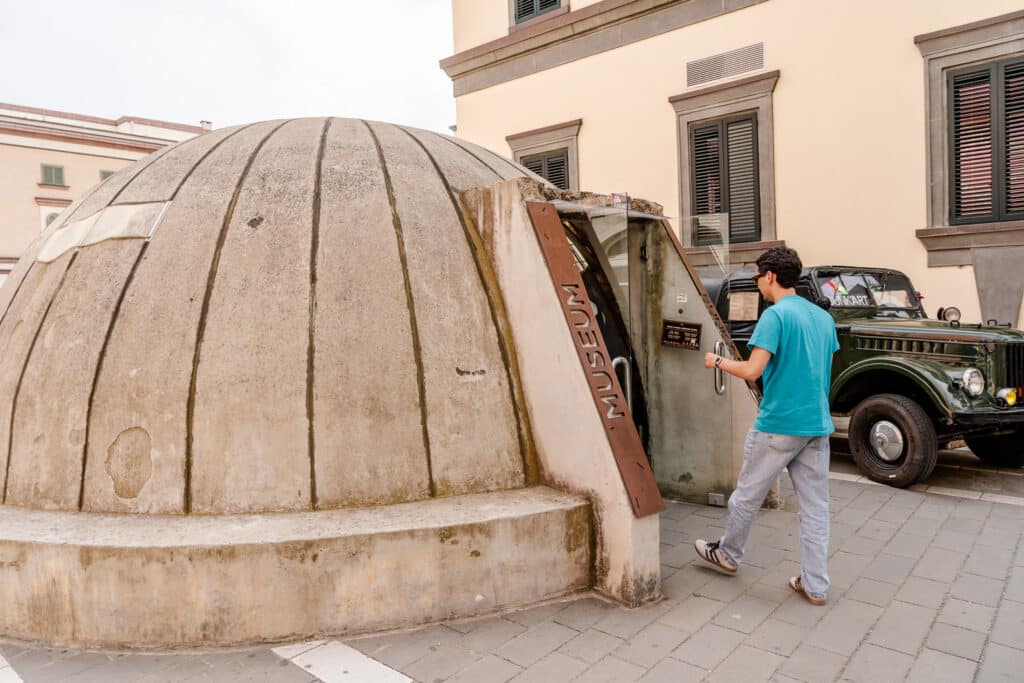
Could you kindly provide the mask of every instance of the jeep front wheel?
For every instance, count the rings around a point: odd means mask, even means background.
[[[1009,434],[984,437],[969,437],[965,438],[967,445],[978,458],[987,464],[1000,467],[1017,468],[1024,466],[1024,432],[1016,431]]]
[[[877,482],[898,487],[905,487],[928,477],[933,471],[937,461],[937,439],[934,427],[929,417],[917,402],[902,395],[881,394],[867,398],[853,409],[849,426],[849,441],[854,460],[867,477]]]

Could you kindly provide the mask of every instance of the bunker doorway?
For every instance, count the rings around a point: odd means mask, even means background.
[[[659,488],[666,497],[722,505],[733,488],[741,466],[743,441],[756,412],[756,398],[746,383],[704,367],[704,353],[712,352],[728,357],[734,356],[734,345],[667,219],[614,206],[590,206],[554,201],[610,356]],[[728,216],[723,214],[681,223],[699,225],[703,239],[713,242],[711,274],[723,277],[733,270],[728,247]]]

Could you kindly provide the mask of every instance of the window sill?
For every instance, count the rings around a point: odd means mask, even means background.
[[[71,186],[43,183],[37,183],[37,186],[41,188],[54,189],[69,190]]]
[[[973,263],[971,249],[997,247],[1024,246],[1024,220],[949,226],[941,226],[918,229],[916,235],[924,245],[928,253],[929,266],[969,265]]]

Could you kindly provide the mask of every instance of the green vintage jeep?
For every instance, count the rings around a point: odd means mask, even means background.
[[[1024,332],[990,322],[986,325],[961,323],[957,308],[940,309],[937,319],[927,319],[920,297],[905,274],[895,270],[838,266],[821,266],[804,269],[796,293],[828,309],[835,320],[841,349],[834,357],[830,401],[834,417],[849,417],[849,441],[853,457],[866,476],[877,481],[902,488],[929,477],[935,467],[938,449],[960,438],[985,463],[1007,467],[1024,467]],[[765,305],[751,279],[755,270],[741,269],[724,278],[704,278],[705,286],[744,357],[750,354],[746,344]]]

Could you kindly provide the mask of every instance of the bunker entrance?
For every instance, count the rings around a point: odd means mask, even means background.
[[[704,353],[713,352],[730,358],[734,345],[684,252],[672,226],[664,218],[612,205],[595,206],[555,201],[555,205],[615,371],[660,490],[668,497],[705,503],[723,504],[734,486],[742,461],[743,440],[756,411],[756,398],[746,383],[704,366]],[[711,275],[723,276],[731,272],[728,244],[728,215],[721,214],[682,223],[698,225],[704,240],[712,243]]]

